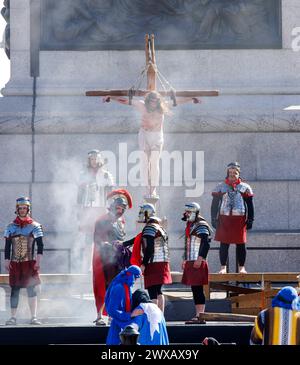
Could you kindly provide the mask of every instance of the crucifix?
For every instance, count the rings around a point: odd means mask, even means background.
[[[141,151],[145,152],[144,156],[143,167],[141,173],[147,187],[147,193],[144,197],[147,202],[156,203],[159,198],[156,192],[156,186],[158,186],[159,176],[159,161],[163,143],[163,137],[162,126],[165,112],[167,114],[167,108],[163,97],[170,97],[174,106],[191,101],[195,103],[200,103],[198,97],[209,97],[218,96],[219,92],[215,90],[175,90],[161,73],[158,68],[156,62],[154,42],[154,35],[145,35],[145,49],[146,65],[141,74],[141,78],[146,75],[147,79],[147,89],[145,90],[138,88],[141,84],[141,80],[139,80],[138,86],[134,85],[128,90],[109,90],[87,91],[85,96],[100,96],[104,97],[103,101],[108,102],[112,100],[116,101],[122,104],[132,105],[140,111],[142,121],[139,133],[139,143]],[[157,91],[157,80],[158,80],[164,89]],[[146,100],[135,100],[134,97],[140,97],[144,96]]]
[[[86,96],[128,96],[130,99],[134,96],[144,96],[150,92],[156,90],[156,84],[158,71],[156,63],[155,51],[154,44],[154,35],[149,36],[148,33],[145,37],[145,53],[146,59],[147,81],[147,90],[138,89],[136,90],[132,88],[128,90],[123,89],[90,91],[86,91]],[[219,92],[215,90],[175,90],[173,89],[168,91],[164,90],[158,91],[160,95],[164,96],[177,97],[214,97],[219,95]]]

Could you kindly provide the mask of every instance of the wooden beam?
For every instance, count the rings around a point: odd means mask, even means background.
[[[230,300],[233,303],[240,303],[238,304],[245,303],[250,304],[252,301],[257,302],[261,301],[262,294],[263,296],[264,294],[265,298],[268,298],[276,296],[276,295],[280,289],[272,289],[262,292],[258,293],[254,293],[242,295],[231,297]]]
[[[245,282],[252,283],[260,282],[263,280],[266,282],[285,282],[298,283],[298,278],[299,272],[280,272],[268,273],[270,272],[265,273],[261,272],[262,273],[249,273],[245,274],[233,273],[224,274],[212,273],[209,274],[209,283],[217,282],[221,283],[232,282],[241,282],[239,283]],[[172,272],[173,282],[181,282],[182,274],[181,272]]]
[[[179,97],[214,97],[219,96],[219,91],[215,90],[188,90],[184,91],[176,91],[176,96]],[[91,91],[87,91],[85,95],[88,96],[94,97],[101,96],[128,96],[129,92],[129,90],[113,89],[115,90],[105,90]],[[134,92],[134,96],[145,96],[151,90],[135,90]],[[163,96],[171,96],[172,93],[169,91],[157,91]]]
[[[210,288],[213,289],[218,290],[231,292],[241,294],[245,294],[256,293],[261,292],[261,289],[256,289],[240,287],[240,286],[226,284],[222,283],[214,282],[210,282]]]
[[[252,315],[233,314],[231,313],[210,313],[206,312],[204,313],[200,313],[199,316],[200,323],[202,321],[200,320],[211,321],[218,321],[237,322],[248,322],[253,323],[255,320],[256,316]],[[184,323],[189,324],[195,324],[198,322],[196,321],[187,321]]]
[[[148,69],[147,70],[147,89],[151,91],[155,91],[156,89],[156,78],[157,70],[155,58],[154,39],[154,35],[152,34],[150,38],[150,42],[148,41],[148,46],[150,55],[150,59],[148,63],[147,64]],[[150,43],[150,47],[149,44],[149,42]]]

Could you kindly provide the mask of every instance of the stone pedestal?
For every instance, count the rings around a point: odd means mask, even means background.
[[[184,228],[180,218],[187,199],[199,202],[204,216],[210,218],[211,188],[224,178],[226,164],[236,160],[241,163],[242,175],[254,187],[256,215],[253,230],[249,235],[249,246],[299,247],[300,195],[299,191],[300,173],[299,147],[300,111],[286,108],[300,103],[300,54],[292,50],[292,28],[299,26],[300,6],[299,0],[284,0],[282,4],[283,49],[157,50],[157,63],[162,73],[176,89],[219,89],[219,98],[204,98],[201,105],[188,104],[176,107],[165,121],[165,151],[174,151],[204,151],[204,195],[186,199],[187,186],[180,186],[180,181],[171,181],[171,185],[158,188],[160,199],[160,216],[167,216],[172,260],[172,270],[179,270],[183,244],[179,238]],[[11,0],[11,79],[2,91],[4,96],[0,101],[0,161],[2,168],[0,178],[2,212],[0,216],[1,232],[14,215],[15,198],[21,195],[32,195],[34,217],[42,223],[46,232],[45,246],[51,248],[72,248],[75,239],[72,225],[76,206],[76,183],[87,151],[94,148],[107,152],[116,167],[125,154],[120,154],[120,143],[126,143],[128,155],[138,148],[137,139],[139,116],[132,108],[112,103],[104,103],[98,98],[84,97],[86,90],[130,88],[145,65],[144,51],[39,51],[39,76],[36,80],[36,99],[34,99],[34,84],[30,69],[30,0]],[[300,251],[249,251],[247,265],[248,271],[293,271],[300,267]],[[136,180],[133,185],[127,186],[134,198],[134,207],[127,215],[129,238],[135,233],[135,222],[143,193]],[[58,267],[54,252],[44,259],[44,272],[65,271],[68,267],[62,258]],[[219,262],[217,251],[212,250],[209,256],[210,267],[214,271],[218,270]],[[120,185],[124,185],[116,171],[112,171]],[[193,173],[195,177],[196,166],[193,161]]]

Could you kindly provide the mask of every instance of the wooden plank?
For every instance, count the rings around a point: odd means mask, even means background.
[[[254,307],[252,308],[232,308],[232,312],[233,314],[237,314],[252,315],[257,316],[261,309],[260,307]]]
[[[285,273],[249,273],[245,274],[235,273],[221,274],[217,274],[211,273],[209,276],[209,280],[215,282],[226,282],[230,281],[247,282],[259,282],[263,280],[273,282],[297,282],[297,277],[298,273],[294,272],[294,273],[287,272]]]
[[[212,283],[217,282],[221,283],[232,282],[251,282],[255,283],[260,282],[263,280],[269,282],[285,282],[298,283],[299,277],[298,279],[299,273],[297,272],[286,272],[284,273],[280,272],[268,273],[270,272],[265,273],[248,273],[247,274],[233,273],[224,274],[212,273],[209,274],[209,282]],[[181,272],[172,272],[172,278],[174,283],[181,282],[182,274]]]
[[[238,303],[240,304],[244,302],[249,303],[253,300],[255,301],[257,300],[261,300],[261,299],[264,294],[265,298],[267,298],[274,297],[277,293],[280,290],[278,289],[273,289],[263,292],[255,293],[251,294],[247,294],[231,297],[230,300],[233,303]]]
[[[176,96],[179,97],[198,97],[202,96],[207,97],[215,97],[219,95],[219,91],[215,90],[187,90],[185,91],[176,91]],[[92,91],[88,91],[84,94],[87,96],[97,97],[98,96],[128,96],[129,92],[129,90],[125,90],[116,89],[112,90],[104,90]],[[135,90],[134,96],[145,96],[151,90]],[[163,96],[171,96],[171,92],[169,91],[164,91],[160,90],[162,91],[157,91]]]
[[[210,285],[211,289],[219,290],[223,291],[227,291],[240,294],[245,294],[252,293],[261,292],[261,289],[256,289],[248,288],[232,285],[215,282],[211,282]]]
[[[206,321],[225,321],[244,322],[254,322],[255,318],[255,316],[249,315],[242,315],[230,313],[210,313],[207,312],[199,314],[199,320],[203,319]]]

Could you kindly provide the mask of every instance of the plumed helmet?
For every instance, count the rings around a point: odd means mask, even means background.
[[[109,209],[113,209],[119,206],[123,207],[125,209],[129,208],[128,209],[132,208],[132,198],[130,194],[127,190],[123,189],[117,189],[112,191],[107,195],[107,199],[109,203]]]
[[[148,219],[155,216],[156,211],[154,205],[149,203],[146,203],[142,205],[141,204],[138,218],[138,222],[143,223],[147,222]]]

